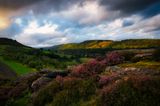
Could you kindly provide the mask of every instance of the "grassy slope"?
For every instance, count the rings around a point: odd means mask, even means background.
[[[28,67],[22,64],[15,61],[10,60],[6,60],[2,58],[0,58],[1,63],[2,62],[8,66],[18,74],[16,75],[21,75],[33,72],[34,70],[35,72],[35,70]]]

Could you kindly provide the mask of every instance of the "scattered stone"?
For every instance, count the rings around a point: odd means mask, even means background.
[[[118,72],[116,71],[121,70],[121,68],[117,66],[109,66],[104,70],[107,72]]]

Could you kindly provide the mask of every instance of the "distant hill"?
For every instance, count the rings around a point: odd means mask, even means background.
[[[6,38],[0,38],[0,45],[6,45],[19,46],[24,46],[24,45],[20,43],[15,40],[10,39]]]
[[[77,49],[102,49],[106,48],[119,49],[133,49],[148,48],[156,48],[160,47],[160,39],[132,39],[128,40],[117,41],[105,40],[94,40],[86,41],[79,43],[72,43],[59,45],[48,48],[48,49],[59,50]]]
[[[72,43],[59,45],[48,48],[51,49],[62,50],[69,49],[92,49],[105,48],[109,46],[109,45],[113,43],[113,41],[107,40],[89,40],[91,41],[86,41],[79,43]]]

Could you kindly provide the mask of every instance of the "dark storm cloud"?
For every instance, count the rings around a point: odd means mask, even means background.
[[[17,9],[28,6],[30,6],[34,5],[33,8],[34,12],[41,13],[41,12],[44,13],[46,11],[50,11],[55,10],[55,11],[67,9],[69,7],[77,3],[81,6],[83,6],[83,3],[86,1],[99,1],[100,3],[100,5],[106,6],[107,9],[113,10],[117,11],[116,10],[122,11],[120,12],[124,14],[122,15],[134,14],[132,13],[138,12],[142,10],[144,10],[148,7],[152,6],[152,5],[157,3],[159,1],[160,3],[160,0],[0,0],[0,8]],[[154,7],[150,8],[155,10],[155,8]],[[150,12],[150,10],[145,10],[148,11]]]
[[[0,8],[14,9],[18,9],[22,7],[23,7],[34,4],[35,3],[42,1],[45,1],[43,0],[0,0]]]
[[[107,7],[107,9],[114,10],[119,10],[122,14],[126,15],[133,14],[137,12],[141,11],[160,1],[160,0],[101,0],[101,5],[106,5]]]
[[[84,0],[0,0],[0,8],[15,9],[23,8],[23,7],[27,6],[36,5],[37,8],[35,8],[36,10],[41,9],[39,10],[46,9],[46,10],[53,9],[57,10],[64,9],[66,7],[78,2],[80,3],[82,1],[86,1]]]

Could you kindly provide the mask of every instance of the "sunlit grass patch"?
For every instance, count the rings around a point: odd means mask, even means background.
[[[28,67],[18,62],[11,60],[6,60],[2,58],[0,58],[0,62],[1,61],[5,64],[7,65],[17,73],[17,75],[22,75],[36,71],[36,70]]]

